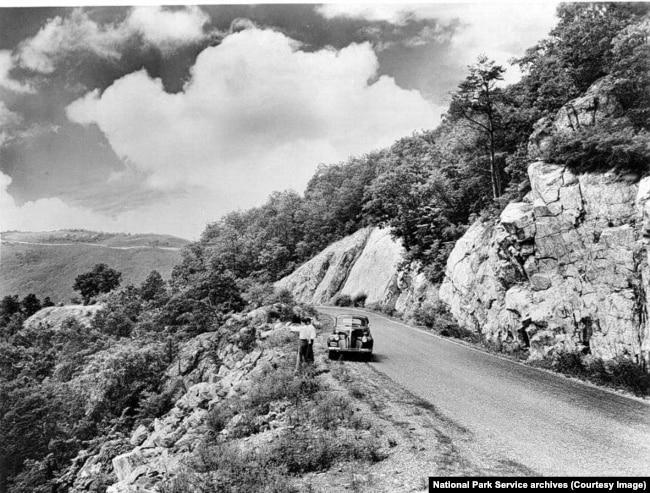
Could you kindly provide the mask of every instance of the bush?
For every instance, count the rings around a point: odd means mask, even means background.
[[[429,328],[433,328],[439,316],[444,313],[443,308],[440,302],[431,302],[427,301],[420,305],[414,310],[413,315],[414,320],[417,325],[423,325]]]
[[[299,374],[295,374],[292,365],[286,365],[276,370],[268,372],[258,378],[248,394],[248,407],[255,409],[258,415],[263,415],[269,413],[269,407],[271,402],[283,400],[285,399],[297,405],[310,398],[321,389],[320,383],[311,372],[304,372]]]
[[[385,457],[380,450],[379,443],[374,439],[367,437],[363,439],[345,434],[342,430],[322,432],[318,432],[306,430],[292,430],[281,437],[271,451],[270,457],[277,465],[285,468],[289,474],[301,474],[327,470],[338,461],[351,460],[360,460],[370,462],[378,462]]]
[[[605,361],[600,358],[585,356],[578,352],[570,351],[562,351],[546,357],[539,362],[535,362],[535,366],[552,369],[564,374],[586,379],[597,384],[618,388],[625,389],[641,396],[650,395],[650,375],[639,365],[625,357],[621,356]]]
[[[340,294],[335,296],[332,302],[335,306],[346,307],[352,306],[353,302],[350,296],[344,294]]]
[[[561,352],[555,353],[553,357],[553,368],[560,373],[577,376],[584,376],[587,372],[582,360],[582,355],[576,352],[562,351]]]
[[[650,375],[643,368],[632,361],[624,357],[617,357],[604,363],[602,359],[596,358],[591,360],[587,359],[584,366],[594,382],[630,390],[637,395],[650,395]]]
[[[646,131],[637,132],[632,126],[623,122],[614,120],[602,122],[594,126],[580,128],[577,132],[563,133],[553,137],[546,158],[551,162],[565,164],[578,172],[596,172],[605,170],[616,169],[622,172],[629,171],[644,173],[648,170],[648,162],[650,162],[650,148],[646,145],[650,137]]]
[[[352,298],[352,303],[354,307],[359,307],[363,308],[365,305],[366,300],[368,295],[365,293],[359,293]]]
[[[220,444],[208,447],[203,447],[199,450],[197,459],[192,466],[192,470],[165,484],[161,491],[167,493],[187,493],[199,491],[203,493],[240,493],[246,491],[254,491],[262,493],[297,493],[297,489],[293,487],[285,476],[285,471],[280,467],[270,464],[268,454],[264,449],[257,452],[241,450],[236,444]]]

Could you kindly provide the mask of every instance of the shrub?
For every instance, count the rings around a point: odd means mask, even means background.
[[[283,469],[270,463],[268,454],[264,449],[257,452],[251,451],[244,451],[234,444],[220,444],[208,447],[201,447],[198,452],[198,456],[190,471],[165,484],[162,491],[172,493],[187,493],[199,491],[203,493],[240,493],[246,491],[254,491],[262,493],[297,493],[297,489],[290,484]]]
[[[584,365],[586,370],[594,382],[630,390],[637,395],[650,395],[650,375],[643,368],[632,361],[624,357],[617,357],[604,363],[601,358],[586,359]]]
[[[632,126],[623,121],[612,120],[598,123],[597,125],[579,128],[576,132],[558,134],[553,137],[546,158],[551,162],[566,164],[578,172],[595,172],[614,168],[620,171],[633,171],[643,173],[647,171],[650,158],[650,150],[647,145],[648,133],[644,131],[637,132]]]
[[[254,408],[258,414],[267,414],[269,411],[269,406],[271,402],[287,399],[297,405],[303,401],[310,398],[320,390],[320,383],[311,372],[304,372],[296,375],[293,370],[289,365],[264,373],[255,383],[248,394],[248,403],[249,407]]]
[[[365,293],[360,293],[355,295],[352,299],[352,303],[354,307],[364,307],[368,295]]]
[[[576,352],[568,351],[559,351],[552,355],[553,365],[552,364],[553,369],[561,373],[577,376],[584,376],[586,373],[586,369],[583,363],[581,354]]]
[[[271,460],[284,467],[291,474],[298,474],[328,470],[336,461],[351,460],[360,460],[370,462],[378,462],[384,458],[377,441],[369,437],[361,438],[342,433],[341,430],[321,432],[306,430],[291,430],[277,441],[271,452]]]
[[[352,306],[352,300],[350,296],[348,295],[342,294],[338,294],[340,295],[335,296],[332,302],[336,306],[347,307]]]
[[[433,328],[437,319],[442,312],[442,307],[440,302],[434,302],[426,301],[414,310],[413,315],[414,320],[417,325],[423,325],[429,328]]]
[[[351,404],[348,398],[340,394],[324,393],[326,394],[319,394],[315,404],[310,412],[310,422],[323,429],[327,430],[339,428],[341,424],[349,424],[354,414]]]

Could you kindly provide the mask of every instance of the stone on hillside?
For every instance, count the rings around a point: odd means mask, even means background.
[[[592,126],[605,119],[619,117],[623,109],[621,103],[614,94],[615,84],[614,80],[608,77],[604,77],[593,84],[585,94],[565,104],[558,112],[554,118],[545,117],[535,123],[528,145],[528,154],[531,159],[544,159],[550,147],[552,137],[559,133],[574,132],[584,127]]]
[[[135,446],[142,444],[148,435],[148,428],[143,425],[139,425],[133,433],[130,439],[130,443]]]
[[[34,329],[43,326],[58,330],[61,328],[63,322],[70,318],[74,319],[82,325],[89,328],[96,313],[104,308],[103,305],[64,305],[66,306],[47,307],[40,310],[24,321],[24,327]]]

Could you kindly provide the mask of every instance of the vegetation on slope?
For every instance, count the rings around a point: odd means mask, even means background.
[[[229,214],[207,227],[200,240],[183,249],[179,263],[172,269],[168,258],[171,281],[163,283],[164,267],[150,264],[151,250],[139,258],[139,250],[118,250],[79,244],[65,249],[65,259],[39,249],[57,247],[3,245],[2,294],[26,291],[58,301],[70,297],[74,278],[101,261],[123,272],[126,286],[99,299],[106,307],[88,330],[72,320],[59,329],[21,327],[23,313],[32,310],[34,300],[22,302],[16,315],[0,319],[0,491],[50,491],[57,477],[81,448],[90,448],[118,432],[127,433],[137,424],[162,415],[172,406],[173,392],[163,387],[162,374],[182,342],[201,332],[222,330],[231,313],[275,301],[270,284],[334,241],[367,225],[390,226],[406,247],[409,261],[418,261],[432,281],[440,280],[449,251],[475,215],[492,215],[511,199],[521,197],[527,190],[527,140],[538,118],[550,115],[605,75],[613,79],[623,104],[621,115],[568,137],[557,138],[544,158],[586,171],[612,166],[645,174],[650,150],[642,144],[647,140],[649,98],[647,81],[648,35],[647,5],[643,4],[563,4],[558,10],[560,21],[548,38],[529,50],[518,63],[526,75],[519,83],[503,88],[498,83],[502,68],[481,57],[454,95],[452,106],[439,127],[404,138],[386,149],[319,168],[302,196],[292,191],[274,193],[261,207]],[[28,271],[45,273],[37,285],[10,284]],[[136,287],[154,267],[163,275],[151,274],[140,286]],[[49,283],[61,278],[66,285]],[[115,257],[96,257],[101,252]],[[312,467],[298,462],[296,468]]]
[[[595,4],[562,4],[558,9],[559,22],[547,38],[528,50],[517,63],[525,76],[517,83],[503,88],[499,82],[505,69],[481,55],[453,95],[449,110],[438,128],[403,138],[389,148],[319,168],[302,196],[292,191],[274,193],[262,207],[230,213],[208,227],[190,255],[204,255],[220,259],[238,277],[267,282],[280,278],[334,241],[367,225],[390,226],[407,250],[407,261],[418,261],[433,282],[442,280],[446,259],[454,243],[476,216],[491,217],[513,199],[520,199],[529,190],[527,144],[535,123],[542,117],[552,117],[566,103],[582,93],[603,76],[612,78],[616,98],[621,101],[621,114],[568,135],[555,137],[544,158],[550,162],[566,163],[579,171],[596,171],[603,168],[646,173],[650,155],[647,145],[650,101],[650,89],[647,84],[649,47],[647,41],[650,30],[647,4],[603,3]]]

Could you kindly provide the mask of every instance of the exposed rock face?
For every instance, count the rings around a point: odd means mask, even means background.
[[[276,288],[290,290],[297,301],[318,304],[330,303],[334,297],[339,294],[354,296],[363,294],[367,296],[366,303],[385,303],[399,296],[397,268],[403,257],[403,248],[399,243],[392,239],[388,230],[373,228],[366,228],[333,244],[294,272],[276,283]]]
[[[96,313],[102,309],[103,305],[68,305],[59,307],[48,307],[42,309],[27,319],[24,323],[24,328],[37,328],[41,325],[46,325],[50,328],[59,329],[64,321],[70,318],[73,318],[86,327],[90,327],[92,320]]]
[[[476,222],[456,245],[448,261],[445,281],[441,287],[440,296],[463,326],[483,332],[488,339],[517,340],[531,347],[531,357],[539,357],[556,350],[585,350],[606,360],[621,355],[637,360],[648,359],[650,338],[645,323],[645,296],[648,274],[646,249],[643,239],[645,232],[643,220],[649,196],[650,178],[646,178],[637,185],[618,181],[614,175],[575,175],[563,166],[535,162],[528,168],[532,190],[526,202],[508,204],[496,226]]]
[[[528,153],[531,159],[543,159],[545,154],[549,147],[552,136],[560,133],[573,132],[583,127],[591,126],[605,119],[619,116],[623,110],[620,102],[614,95],[615,82],[610,77],[604,77],[593,84],[586,93],[563,106],[553,118],[542,118],[535,124],[533,133],[529,138]]]
[[[246,395],[258,374],[275,367],[283,356],[279,349],[254,346],[249,350],[243,350],[239,341],[239,334],[252,328],[246,325],[239,330],[235,327],[247,323],[243,317],[236,320],[233,328],[225,334],[221,331],[205,333],[195,337],[186,343],[168,369],[166,374],[169,385],[181,383],[175,405],[168,413],[147,426],[139,425],[129,437],[116,438],[105,443],[98,454],[92,455],[83,450],[73,462],[73,466],[61,480],[61,489],[70,493],[88,491],[92,486],[93,480],[101,475],[112,478],[114,482],[106,491],[110,493],[142,493],[159,491],[158,486],[162,481],[176,476],[184,468],[184,462],[202,442],[209,430],[208,419],[210,409],[222,400],[229,397]],[[290,331],[286,323],[258,325],[269,332]],[[269,415],[261,424],[262,428],[271,429],[273,416]]]

